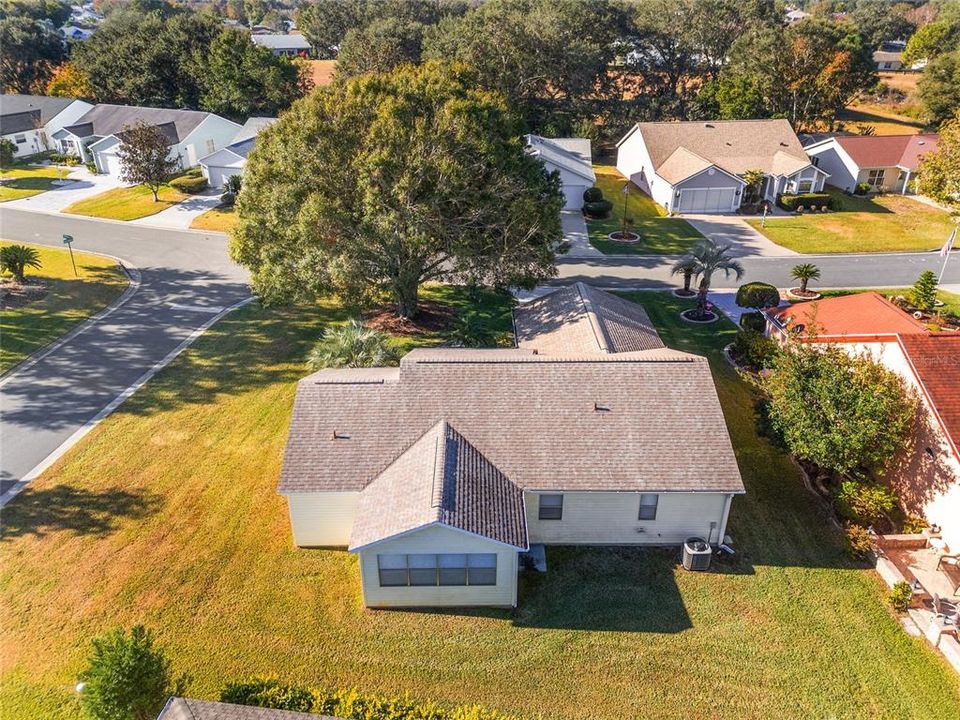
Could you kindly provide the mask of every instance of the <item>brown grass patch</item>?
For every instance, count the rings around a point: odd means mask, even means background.
[[[419,309],[414,319],[397,317],[397,306],[393,304],[386,304],[366,313],[362,317],[364,325],[388,334],[406,337],[439,332],[449,328],[457,313],[455,309],[448,304],[428,300],[419,302]]]
[[[20,284],[13,282],[3,284],[0,288],[0,307],[4,310],[20,308],[39,300],[46,296],[48,289],[46,285],[40,284],[29,284],[29,280],[27,284]]]

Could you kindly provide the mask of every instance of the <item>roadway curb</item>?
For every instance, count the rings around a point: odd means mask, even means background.
[[[253,301],[255,297],[248,297],[222,310],[196,329],[176,347],[139,377],[136,381],[125,389],[104,408],[77,430],[43,460],[0,497],[0,508],[4,507],[22,491],[33,480],[42,474],[154,376],[171,362],[185,349],[217,322],[228,314]]]
[[[164,230],[174,232],[184,232],[199,235],[210,235],[227,237],[229,233],[207,230],[201,230],[189,228],[181,228],[145,223],[133,224],[133,221],[127,221],[54,211],[16,206],[8,208],[13,211],[19,211],[56,217],[116,224],[131,228],[140,228]],[[0,210],[4,206],[0,204]]]
[[[127,287],[119,298],[94,315],[88,318],[62,336],[42,347],[12,367],[0,374],[0,388],[5,385],[19,373],[25,371],[50,354],[89,329],[98,322],[110,315],[129,301],[139,289],[141,284],[141,274],[139,268],[119,257],[104,253],[83,250],[84,253],[110,259],[117,263],[127,276],[129,282]],[[29,242],[31,244],[52,249],[60,249],[60,246],[50,245],[43,243]]]

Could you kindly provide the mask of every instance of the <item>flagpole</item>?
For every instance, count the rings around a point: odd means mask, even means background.
[[[938,277],[937,285],[939,286],[942,282],[943,277],[945,273],[946,266],[950,256],[950,253],[957,235],[957,227],[955,227],[943,249],[944,260]],[[960,222],[959,218],[957,222]]]

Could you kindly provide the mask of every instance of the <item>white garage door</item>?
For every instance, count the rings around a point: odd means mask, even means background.
[[[587,187],[586,185],[576,185],[564,184],[563,189],[566,201],[564,209],[580,209],[583,205],[583,194]]]
[[[117,155],[105,153],[97,153],[98,165],[101,170],[112,176],[119,178],[121,173],[122,167],[120,159]]]
[[[733,209],[735,194],[735,188],[697,188],[693,189],[681,189],[677,211],[691,213],[729,212]]]
[[[206,174],[210,186],[214,188],[219,188],[224,186],[229,177],[239,173],[238,168],[215,166],[205,166]]]

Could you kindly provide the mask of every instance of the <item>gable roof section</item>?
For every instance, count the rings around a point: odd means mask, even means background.
[[[930,333],[926,335],[905,335],[900,338],[901,344],[928,399],[938,416],[950,440],[956,454],[960,459],[960,334]]]
[[[785,330],[800,332],[814,325],[817,337],[830,339],[891,337],[895,335],[927,335],[929,331],[926,326],[876,292],[865,292],[795,304],[775,311],[771,315]]]
[[[247,119],[234,137],[232,142],[236,143],[256,137],[259,132],[277,122],[278,118],[272,117],[252,117]]]
[[[389,538],[431,525],[439,524],[496,541],[523,550],[528,548],[522,491],[445,420],[441,420],[420,437],[362,491],[348,549],[355,551]]]
[[[0,94],[0,134],[8,134],[40,128],[55,117],[76,101],[75,98],[28,95]]]
[[[728,173],[739,176],[752,169],[758,169],[768,174],[790,175],[810,165],[810,161],[788,121],[782,119],[768,120],[714,121],[706,122],[640,122],[621,140],[620,145],[635,132],[640,132],[656,173],[671,183],[675,184],[704,170],[704,161]],[[671,159],[679,149],[686,152]],[[670,178],[660,172],[665,166]]]
[[[531,134],[526,136],[527,148],[528,153],[541,159],[544,164],[564,169],[581,177],[592,183],[596,181],[589,150],[589,140],[576,138],[549,139],[536,135]],[[583,142],[587,143],[586,157],[583,153]]]
[[[329,716],[266,708],[200,700],[178,697],[170,697],[156,720],[340,720]]]
[[[380,476],[394,461],[442,419],[455,428],[489,462],[521,489],[652,492],[743,492],[743,486],[707,360],[699,356],[667,349],[603,355],[598,353],[552,357],[521,349],[479,350],[434,348],[414,350],[402,358],[400,367],[359,370],[322,370],[299,381],[279,485],[279,493],[359,492]],[[696,462],[690,461],[689,448],[696,448]]]
[[[834,139],[859,168],[903,167],[914,172],[918,166],[920,157],[937,149],[938,134],[929,134],[890,136],[836,136]]]
[[[300,34],[272,34],[264,33],[251,35],[251,40],[257,45],[271,49],[281,49],[285,50],[290,49],[301,51],[310,51],[310,45],[306,38]]]
[[[98,104],[82,116],[72,125],[64,129],[80,137],[88,137],[92,135],[103,137],[117,134],[140,121],[153,126],[168,126],[164,133],[174,144],[182,141],[212,113],[196,111],[103,104]]]
[[[582,283],[576,284],[559,289],[514,309],[514,326],[518,347],[547,355],[555,355],[629,352],[663,348],[664,344],[642,306]]]

